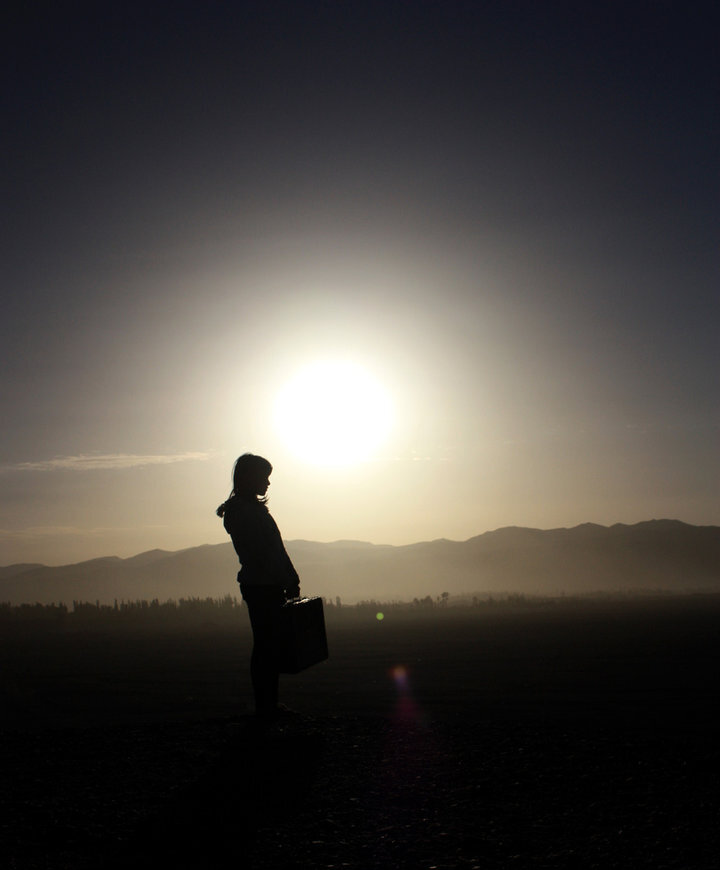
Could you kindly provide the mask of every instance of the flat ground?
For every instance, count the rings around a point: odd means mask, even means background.
[[[246,625],[152,626],[142,623],[86,629],[26,626],[5,631],[0,647],[4,702],[0,822],[8,868],[85,868],[143,866],[281,868],[368,867],[446,868],[573,867],[716,868],[720,846],[716,694],[720,647],[720,600],[697,597],[682,599],[594,601],[386,611],[381,622],[373,609],[327,609],[330,660],[301,674],[282,678],[282,700],[295,711],[269,733],[257,734],[250,715],[247,663],[250,641]]]

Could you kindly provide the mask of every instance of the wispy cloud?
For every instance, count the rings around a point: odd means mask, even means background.
[[[52,459],[18,463],[2,466],[2,471],[24,471],[37,472],[63,470],[80,471],[88,471],[110,469],[126,469],[154,465],[163,465],[183,462],[206,461],[211,458],[211,454],[207,452],[186,452],[173,454],[125,454],[121,453],[107,454],[81,454],[69,456],[57,457]]]
[[[122,535],[129,532],[134,534],[140,530],[144,532],[148,530],[167,530],[167,525],[151,525],[139,527],[86,527],[50,525],[46,526],[36,526],[14,529],[0,528],[0,540],[7,539],[27,539],[32,540],[37,539],[62,537],[99,538]]]

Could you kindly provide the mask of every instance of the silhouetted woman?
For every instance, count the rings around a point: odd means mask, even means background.
[[[233,489],[229,499],[217,509],[217,513],[224,521],[224,527],[230,535],[241,564],[238,580],[242,596],[248,607],[254,641],[251,659],[251,674],[255,700],[256,713],[261,717],[272,718],[278,712],[278,690],[279,674],[277,656],[279,612],[285,600],[299,596],[299,577],[286,551],[278,528],[266,506],[271,464],[262,457],[247,453],[238,458],[233,469]]]

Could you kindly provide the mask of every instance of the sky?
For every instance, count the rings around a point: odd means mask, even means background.
[[[213,510],[229,495],[232,463],[244,451],[259,453],[273,462],[269,505],[286,539],[355,539],[395,545],[443,537],[460,540],[509,524],[542,528],[674,518],[699,525],[720,524],[718,329],[720,310],[718,52],[714,2],[643,2],[311,2],[24,4],[7,23],[3,52],[2,315],[0,322],[0,562],[66,563],[108,555],[125,557],[156,547],[172,550],[228,540]],[[353,434],[354,449],[333,454]],[[347,412],[349,430],[333,426]]]

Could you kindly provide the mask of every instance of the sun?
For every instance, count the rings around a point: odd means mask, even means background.
[[[333,465],[354,463],[370,458],[387,437],[392,426],[393,416],[392,402],[386,390],[364,367],[348,361],[320,361],[302,368],[284,386],[276,397],[274,412],[274,421],[277,433],[290,450],[302,460],[315,464]]]

